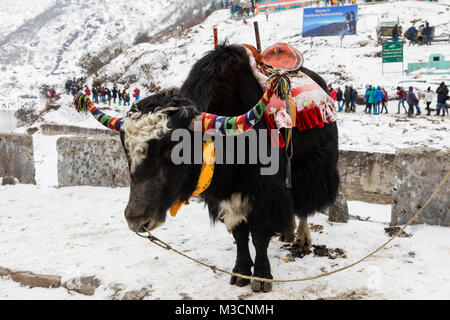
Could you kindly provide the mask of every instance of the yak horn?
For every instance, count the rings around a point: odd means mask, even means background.
[[[201,115],[202,123],[202,131],[222,135],[238,135],[244,133],[254,127],[262,118],[267,108],[272,97],[276,93],[281,100],[285,100],[289,98],[290,94],[290,80],[287,73],[280,73],[275,70],[270,70],[271,74],[265,86],[266,88],[263,96],[257,104],[249,111],[245,114],[239,116],[233,117],[220,116],[208,113],[204,113]],[[199,120],[200,116],[196,116],[193,121]],[[191,123],[190,127],[195,127],[193,123]]]
[[[74,99],[73,104],[75,105],[77,112],[84,112],[86,113],[88,109],[96,120],[106,127],[110,129],[115,131],[120,132],[122,126],[125,118],[113,117],[106,114],[100,110],[92,103],[87,95],[83,94],[78,94]]]

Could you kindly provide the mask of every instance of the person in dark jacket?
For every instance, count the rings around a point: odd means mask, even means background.
[[[437,95],[437,104],[436,111],[437,111],[436,115],[440,115],[440,111],[442,108],[442,116],[445,116],[445,111],[447,111],[447,116],[448,114],[448,110],[446,104],[446,100],[448,100],[449,89],[448,88],[445,84],[446,83],[442,82],[436,91]]]
[[[350,109],[351,93],[350,87],[346,86],[345,87],[344,93],[345,107],[345,112],[349,112]]]
[[[366,113],[367,113],[371,106],[369,102],[369,93],[372,89],[372,86],[370,85],[366,85],[366,89],[365,96],[364,95],[366,102],[366,107],[364,111]]]
[[[68,93],[69,95],[70,91],[72,85],[72,81],[69,79],[68,79],[65,84],[65,89],[67,95]]]
[[[120,106],[122,105],[123,95],[121,90],[118,90],[118,97],[119,101],[118,105]]]
[[[396,24],[392,30],[392,41],[397,42],[399,39],[399,34],[398,25]]]
[[[425,39],[425,43],[428,45],[431,45],[432,37],[432,26],[431,28],[428,22],[426,22],[426,25],[423,31]]]
[[[130,105],[130,97],[128,93],[127,93],[125,89],[124,89],[122,93],[123,105],[124,106],[128,105],[129,107]]]
[[[350,100],[351,103],[350,108],[350,112],[356,112],[356,106],[355,102],[358,95],[357,91],[350,85],[350,89],[351,93]]]
[[[409,90],[406,96],[406,99],[409,106],[408,115],[408,117],[412,117],[412,116],[414,113],[414,105],[415,107],[418,103],[419,102],[417,97],[416,96],[413,91],[413,87],[409,87]],[[419,111],[418,116],[420,113]]]
[[[97,86],[96,86],[94,86],[92,90],[93,97],[94,101],[92,102],[97,103],[100,101],[98,101],[99,89]]]
[[[344,102],[343,97],[343,93],[342,91],[338,86],[337,91],[337,96],[338,108],[338,112],[341,112],[343,108]]]
[[[409,38],[410,42],[409,45],[414,44],[415,42],[416,37],[417,33],[417,30],[413,24],[407,31]]]
[[[118,96],[118,92],[119,92],[116,86],[114,84],[112,92],[112,96],[114,104],[116,104],[116,100]]]
[[[105,97],[105,102],[108,102],[109,107],[111,103],[111,93],[110,89],[106,87],[103,92],[103,94]]]
[[[105,103],[106,100],[104,92],[105,88],[102,86],[99,91],[99,95],[101,99],[101,102]]]

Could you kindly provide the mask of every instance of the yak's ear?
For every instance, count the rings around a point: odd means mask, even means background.
[[[168,126],[172,128],[187,128],[191,130],[190,126],[193,121],[193,119],[197,117],[199,113],[198,112],[196,108],[193,106],[189,105],[187,106],[183,106],[169,111],[168,113],[169,117],[169,121]],[[200,116],[200,121],[201,119],[201,114]]]

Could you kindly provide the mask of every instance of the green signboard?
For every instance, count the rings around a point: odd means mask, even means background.
[[[388,42],[382,44],[382,62],[384,63],[403,62],[403,42]]]

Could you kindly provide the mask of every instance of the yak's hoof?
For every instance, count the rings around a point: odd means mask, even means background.
[[[312,242],[310,237],[304,236],[299,236],[301,237],[297,237],[296,242],[300,248],[305,246],[309,248],[313,247],[312,246]]]
[[[242,278],[238,276],[232,276],[230,280],[230,284],[233,285],[235,285],[239,287],[243,287],[249,284],[250,282],[250,280],[248,279]]]
[[[281,233],[280,238],[279,236],[279,240],[282,242],[286,242],[289,243],[294,242],[295,238],[295,235],[292,233]]]
[[[270,292],[272,289],[273,283],[271,282],[260,281],[256,280],[252,280],[251,283],[251,287],[253,292]]]
[[[312,241],[308,225],[306,224],[302,225],[300,225],[297,231],[296,239],[295,242],[300,246],[298,247],[303,247],[305,246],[309,248],[313,247],[312,246]]]
[[[243,287],[249,284],[250,282],[250,280],[239,276],[231,276],[230,283],[231,285],[235,285],[241,287]],[[242,268],[236,267],[234,269],[233,267],[233,272],[236,273],[243,275],[250,276],[252,275],[251,269],[247,269],[246,267],[240,267]]]

